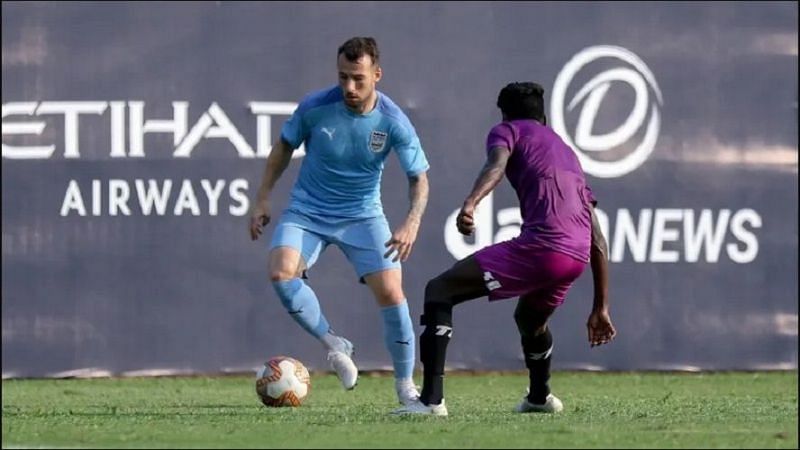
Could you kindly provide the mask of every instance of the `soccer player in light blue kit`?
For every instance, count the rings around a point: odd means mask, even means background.
[[[347,41],[338,49],[337,62],[339,85],[307,95],[287,122],[267,161],[262,181],[251,213],[250,228],[251,238],[256,241],[271,218],[269,196],[276,182],[289,163],[293,151],[305,141],[306,153],[288,205],[276,226],[271,243],[269,270],[274,289],[292,318],[324,345],[328,352],[328,359],[346,390],[356,386],[358,371],[352,359],[353,345],[347,339],[334,334],[322,311],[316,294],[305,282],[306,269],[310,268],[329,244],[338,245],[353,266],[360,281],[368,285],[381,308],[385,343],[393,361],[396,391],[400,402],[406,404],[415,401],[419,395],[412,379],[415,360],[415,336],[403,288],[400,262],[407,260],[415,241],[428,198],[427,172],[429,165],[412,124],[396,104],[375,88],[382,74],[379,64],[379,53],[375,39],[356,37]],[[383,212],[380,197],[380,184],[385,158],[394,151],[408,177],[411,205],[405,221],[392,233]]]

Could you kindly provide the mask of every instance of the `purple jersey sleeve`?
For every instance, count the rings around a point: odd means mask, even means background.
[[[501,122],[493,127],[490,131],[487,138],[486,149],[487,153],[494,147],[503,147],[508,149],[513,152],[516,141],[517,134],[512,124],[505,122]]]

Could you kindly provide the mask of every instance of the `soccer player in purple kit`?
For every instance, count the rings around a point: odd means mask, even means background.
[[[521,413],[536,412],[556,413],[564,409],[561,401],[551,393],[548,385],[553,341],[547,323],[548,319],[564,299],[573,282],[580,276],[587,264],[591,264],[594,286],[594,303],[587,324],[589,342],[592,347],[610,342],[616,333],[609,316],[608,287],[607,244],[601,232],[594,210],[596,202],[575,154],[545,123],[543,89],[538,83],[510,83],[502,89],[496,102],[504,119],[490,130],[486,144],[487,160],[457,217],[458,231],[467,236],[474,232],[474,211],[480,200],[493,190],[505,174],[518,196],[523,222],[519,236],[511,240],[488,246],[457,262],[451,268],[429,281],[426,287],[420,351],[424,377],[423,389],[419,399],[396,410],[397,415],[411,413],[447,416],[443,388],[446,349],[453,331],[452,310],[456,304],[488,295],[490,301],[519,296],[514,316],[519,331],[530,382],[528,393],[514,410]]]

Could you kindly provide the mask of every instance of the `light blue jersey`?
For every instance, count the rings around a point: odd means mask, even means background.
[[[393,150],[398,156],[401,166],[409,177],[428,171],[429,165],[413,126],[398,106],[387,96],[379,92],[375,108],[367,114],[358,114],[349,110],[344,103],[341,87],[335,86],[306,96],[282,129],[281,138],[294,149],[305,141],[306,153],[297,180],[292,190],[288,209],[315,216],[352,219],[377,217],[383,215],[380,193],[380,183],[386,157]]]
[[[283,246],[294,249],[301,255],[307,270],[313,266],[322,252],[331,244],[339,247],[352,265],[360,282],[365,283],[370,275],[387,270],[400,270],[401,262],[386,257],[386,242],[393,236],[380,201],[380,185],[385,159],[393,149],[408,177],[428,171],[429,165],[413,126],[396,104],[379,91],[375,108],[367,114],[355,114],[344,105],[341,88],[335,87],[313,93],[304,98],[282,129],[282,140],[295,149],[305,142],[306,153],[287,208],[276,225],[270,246],[272,250]],[[398,304],[381,308],[381,315],[384,326],[384,341],[392,357],[397,386],[410,385],[414,393],[412,377],[415,359],[414,331],[407,302],[404,298]],[[314,291],[300,278],[272,281],[276,293],[291,316],[308,332],[326,344],[334,338]],[[347,390],[352,387],[341,378]]]

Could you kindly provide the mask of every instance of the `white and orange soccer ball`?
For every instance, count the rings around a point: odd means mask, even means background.
[[[284,356],[277,356],[269,359],[256,373],[256,391],[262,402],[268,407],[281,407],[285,406],[294,407],[300,406],[309,394],[311,386],[310,376],[306,367],[298,360]]]

